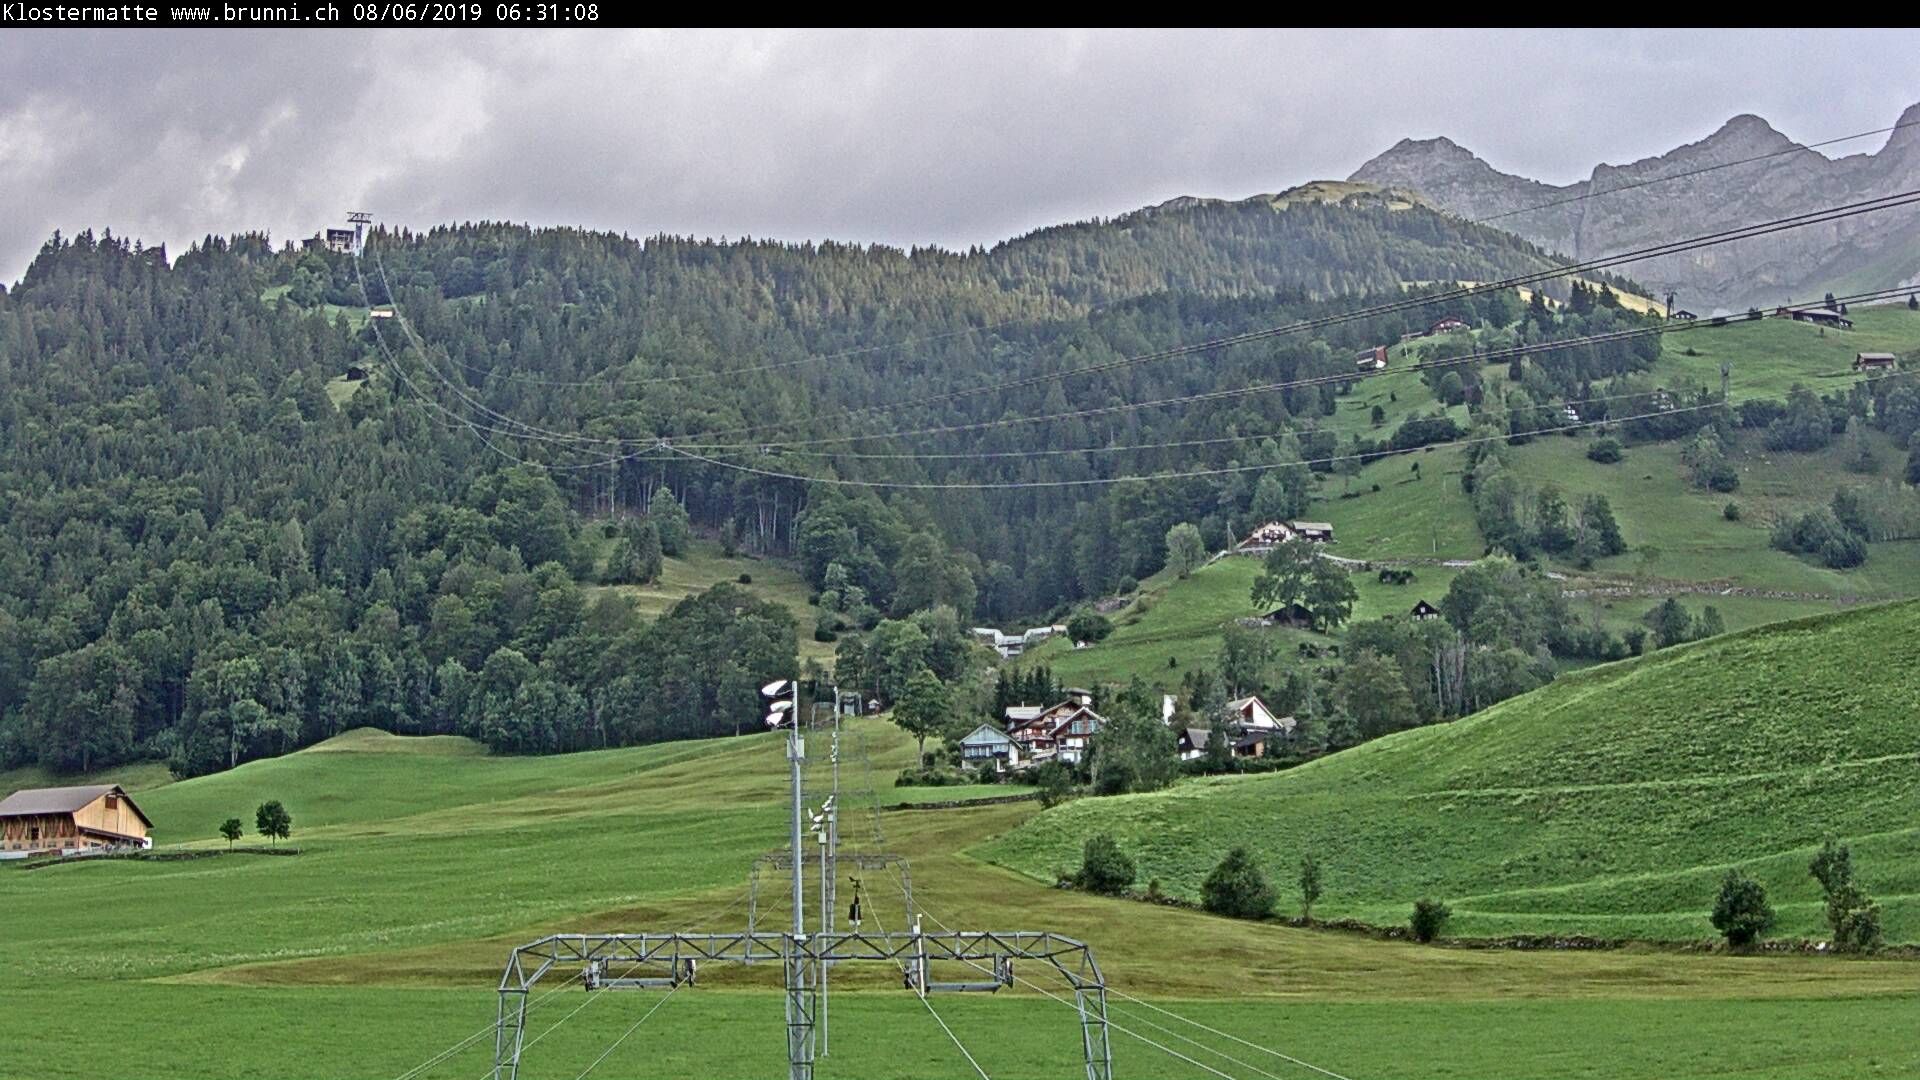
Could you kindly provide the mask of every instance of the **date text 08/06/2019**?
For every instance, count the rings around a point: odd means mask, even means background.
[[[457,26],[596,25],[602,20],[602,6],[596,2],[520,2],[516,0],[427,0],[342,4],[330,2],[312,4],[258,5],[221,4],[170,6],[131,4],[36,3],[23,0],[0,3],[0,23],[27,26],[197,25],[206,26]]]

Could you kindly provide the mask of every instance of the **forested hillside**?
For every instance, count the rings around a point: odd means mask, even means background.
[[[354,726],[472,734],[503,750],[550,750],[735,731],[754,720],[753,686],[794,666],[792,611],[723,586],[649,623],[600,584],[644,581],[695,532],[749,553],[796,557],[823,601],[822,640],[917,613],[934,638],[950,642],[955,621],[1043,613],[1159,568],[1168,525],[1195,520],[1216,545],[1249,516],[1305,506],[1305,468],[1256,474],[1146,484],[870,495],[743,471],[742,465],[818,477],[946,482],[1074,480],[1357,454],[1392,433],[1343,438],[1319,426],[1342,390],[1336,382],[1167,408],[1132,408],[1141,401],[1352,371],[1352,351],[1451,313],[1521,341],[1546,340],[1635,318],[1603,302],[1571,314],[1527,313],[1509,293],[1080,377],[1049,377],[1152,350],[1347,309],[1368,296],[1402,296],[1402,282],[1489,278],[1546,265],[1542,254],[1511,237],[1423,210],[1255,202],[1166,209],[1055,229],[970,253],[625,237],[486,224],[372,238],[366,257],[274,248],[260,235],[208,239],[174,261],[114,237],[54,238],[0,307],[0,759],[82,770],[147,756],[195,773],[294,748]],[[1568,387],[1645,364],[1644,349],[1586,348],[1557,371]],[[961,430],[859,443],[855,453],[986,453],[990,457],[857,458],[809,439],[931,426]],[[1050,376],[1009,392],[973,393],[992,382]],[[1008,421],[1098,408],[1110,412],[1034,423]],[[655,445],[693,446],[706,463]]]

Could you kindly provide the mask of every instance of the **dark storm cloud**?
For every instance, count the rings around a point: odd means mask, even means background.
[[[1347,173],[1403,136],[1449,135],[1501,168],[1559,182],[1582,178],[1596,161],[1627,162],[1704,136],[1736,112],[1758,112],[1792,137],[1809,141],[1886,125],[1920,95],[1912,33],[1097,33],[322,33],[14,32],[0,37],[0,156],[0,277],[14,278],[52,229],[107,228],[178,249],[205,233],[264,229],[281,239],[309,234],[355,207],[410,226],[483,218],[586,225],[641,235],[659,232],[948,244],[990,243],[1041,224],[1123,211],[1180,194],[1240,196]],[[1835,152],[1877,149],[1877,138]]]

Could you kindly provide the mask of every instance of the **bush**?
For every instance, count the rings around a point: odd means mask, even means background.
[[[1730,946],[1744,946],[1750,944],[1774,924],[1774,911],[1768,903],[1764,888],[1755,880],[1736,870],[1730,870],[1723,880],[1710,919],[1713,926],[1721,932]]]
[[[1087,891],[1107,895],[1118,895],[1130,887],[1135,880],[1136,870],[1133,860],[1122,851],[1110,834],[1100,833],[1088,839],[1083,847],[1083,862],[1073,880],[1076,886]]]
[[[1624,459],[1624,451],[1622,445],[1616,438],[1604,437],[1597,440],[1587,449],[1586,456],[1592,461],[1603,464],[1615,464]]]
[[[1847,952],[1869,952],[1878,949],[1882,943],[1881,913],[1879,905],[1865,894],[1854,881],[1849,848],[1828,839],[1809,867],[1810,873],[1821,885],[1826,897],[1826,915],[1831,929],[1835,948]]]
[[[1788,552],[1815,556],[1830,569],[1846,569],[1862,564],[1867,558],[1866,545],[1860,536],[1846,528],[1830,508],[1819,508],[1794,519],[1786,519],[1776,524],[1770,540],[1774,547]]]
[[[1728,521],[1736,522],[1742,519],[1742,509],[1739,503],[1734,501],[1729,501],[1723,508],[1723,518]]]
[[[1422,943],[1430,943],[1440,935],[1451,916],[1450,908],[1443,902],[1422,898],[1415,902],[1409,921],[1409,927],[1415,939]]]
[[[1275,892],[1251,854],[1243,847],[1235,847],[1229,851],[1209,874],[1202,884],[1202,903],[1206,911],[1237,918],[1262,919],[1271,914],[1276,902]]]
[[[1022,774],[1021,778],[1029,781],[1039,788],[1039,800],[1043,808],[1049,809],[1066,801],[1073,793],[1074,778],[1072,772],[1063,764],[1057,761],[1048,761]]]
[[[1129,576],[1121,578],[1117,585],[1116,594],[1121,596],[1130,595],[1138,591],[1139,583],[1136,578]]]
[[[1075,642],[1098,642],[1110,635],[1113,629],[1112,622],[1106,616],[1093,612],[1082,612],[1072,616],[1067,625],[1068,637]]]
[[[743,571],[736,579],[738,584],[745,585],[751,585],[753,580],[751,574]]]

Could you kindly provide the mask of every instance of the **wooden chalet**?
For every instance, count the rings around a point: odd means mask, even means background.
[[[1322,543],[1332,542],[1334,538],[1334,528],[1332,524],[1326,522],[1304,521],[1294,521],[1289,523],[1290,528],[1300,537],[1312,541]]]
[[[1427,329],[1410,331],[1402,335],[1401,342],[1407,342],[1427,337],[1456,332],[1470,329],[1469,324],[1456,316],[1445,316],[1433,323]]]
[[[1009,706],[1005,711],[1005,734],[1016,746],[1023,763],[1031,763],[1054,758],[1070,763],[1078,763],[1084,759],[1094,737],[1105,725],[1105,719],[1092,709],[1092,694],[1085,689],[1069,688],[1067,700],[1050,706]]]
[[[1312,612],[1302,604],[1296,602],[1272,610],[1260,616],[1260,620],[1264,625],[1307,629],[1313,626]]]
[[[1853,370],[1861,372],[1875,371],[1879,372],[1898,371],[1898,357],[1890,352],[1859,352],[1852,366]]]
[[[47,854],[72,854],[119,847],[151,848],[152,822],[118,784],[20,790],[0,801],[0,858],[19,858]]]
[[[1851,329],[1854,325],[1852,320],[1839,312],[1824,308],[1811,308],[1807,309],[1795,309],[1788,312],[1789,316],[1793,321],[1809,323],[1839,329]]]
[[[1270,521],[1257,527],[1235,546],[1235,552],[1241,554],[1263,554],[1292,539],[1297,535],[1294,529],[1284,522]]]
[[[1356,369],[1361,372],[1384,370],[1389,366],[1387,346],[1377,346],[1359,354],[1356,359]]]
[[[1442,614],[1439,609],[1422,598],[1413,607],[1410,612],[1410,619],[1417,621],[1426,621],[1439,619]]]

